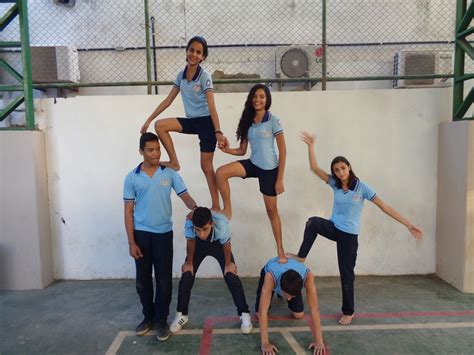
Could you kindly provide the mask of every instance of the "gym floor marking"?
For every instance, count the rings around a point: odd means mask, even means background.
[[[390,324],[356,325],[342,326],[338,325],[322,327],[324,332],[341,331],[384,330],[430,329],[474,328],[474,322],[434,322],[432,323],[410,323]],[[204,322],[204,329],[185,329],[171,336],[194,335],[202,335],[199,354],[204,355],[210,354],[213,335],[232,334],[241,334],[240,328],[222,328],[214,329],[215,324],[235,322],[238,323],[240,317],[207,317]],[[424,312],[403,312],[381,313],[365,313],[357,314],[355,318],[366,318],[370,319],[383,318],[404,318],[427,317],[441,316],[441,317],[464,316],[474,315],[474,310],[466,310],[464,311]],[[269,333],[280,333],[285,339],[296,354],[301,354],[305,352],[298,343],[291,333],[300,332],[310,332],[309,326],[298,326],[294,327],[268,327]],[[135,336],[135,332],[131,331],[120,331],[117,335],[107,351],[106,355],[115,355],[127,336]],[[295,319],[285,316],[269,316],[269,320],[275,320],[286,321]],[[332,315],[321,315],[321,319],[337,319],[341,314],[334,314]],[[254,328],[252,333],[259,333],[259,328]],[[310,326],[310,319],[307,315],[305,319]],[[146,336],[154,336],[154,332],[152,332]]]

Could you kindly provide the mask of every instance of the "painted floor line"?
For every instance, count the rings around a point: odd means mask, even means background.
[[[361,325],[337,326],[323,326],[323,331],[327,332],[338,331],[353,331],[376,330],[401,330],[424,329],[444,329],[467,328],[474,328],[474,322],[440,322],[438,323],[414,323],[392,324]],[[296,353],[304,352],[295,339],[291,334],[295,332],[310,332],[309,326],[302,326],[300,327],[269,327],[269,333],[281,333]],[[117,335],[107,351],[105,355],[112,355],[116,354],[123,342],[127,336],[135,336],[135,332],[131,331],[120,331]],[[212,330],[213,335],[237,334],[241,334],[241,330],[236,328],[221,328]],[[191,335],[203,335],[203,329],[191,329],[187,330],[182,330],[172,336]],[[254,328],[253,333],[259,333],[259,328]],[[155,336],[155,332],[150,332],[147,336]]]

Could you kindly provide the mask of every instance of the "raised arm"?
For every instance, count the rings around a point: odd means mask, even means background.
[[[311,134],[308,132],[304,131],[300,133],[300,138],[303,142],[307,144],[308,148],[309,162],[311,171],[312,171],[325,182],[327,183],[329,180],[329,175],[323,170],[318,166],[314,147],[315,137]]]
[[[260,297],[259,310],[258,314],[260,331],[261,343],[261,348],[262,354],[267,355],[271,355],[275,354],[279,350],[269,342],[268,331],[268,312],[271,301],[272,295],[272,291],[275,285],[273,278],[270,273],[266,273],[263,284]]]
[[[319,307],[316,287],[313,274],[309,272],[306,278],[305,282],[306,296],[310,311],[312,323],[312,332],[314,341],[310,343],[308,349],[313,348],[313,354],[325,354],[325,347],[323,342],[322,329],[320,318]]]
[[[417,239],[421,239],[423,234],[421,230],[404,217],[394,209],[386,203],[377,196],[371,201],[376,205],[385,213],[394,219],[408,228],[413,237]]]
[[[172,103],[178,94],[179,93],[179,89],[177,87],[173,86],[173,87],[166,98],[162,101],[148,118],[141,128],[140,131],[141,134],[144,134],[147,130],[152,121],[161,113],[172,104]]]

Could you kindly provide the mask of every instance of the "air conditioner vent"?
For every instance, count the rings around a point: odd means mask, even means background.
[[[394,67],[393,74],[399,76],[418,75],[451,74],[452,70],[452,53],[449,51],[398,51],[394,57]],[[446,78],[436,79],[433,78],[429,79],[397,79],[393,80],[393,88],[418,87],[445,87],[451,85],[451,81],[447,76]]]

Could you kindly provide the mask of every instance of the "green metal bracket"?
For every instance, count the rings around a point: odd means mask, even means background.
[[[25,99],[23,95],[22,95],[9,102],[9,103],[7,106],[0,111],[0,122],[2,121],[10,114],[19,106],[25,101]]]
[[[464,117],[464,116],[470,107],[474,100],[474,87],[473,87],[468,94],[460,106],[455,114],[455,117],[460,117],[460,118]]]
[[[461,120],[474,119],[474,117],[465,117],[468,110],[474,101],[474,89],[473,87],[464,99],[464,82],[473,78],[474,74],[465,74],[465,54],[467,53],[471,60],[474,60],[474,49],[465,38],[474,32],[474,27],[469,27],[474,15],[474,2],[472,1],[467,9],[467,0],[457,0],[456,5],[456,33],[454,67],[453,94],[453,120],[456,121]]]
[[[7,106],[0,111],[0,121],[2,121],[21,104],[24,103],[25,107],[26,125],[26,129],[31,130],[35,129],[33,94],[31,59],[29,35],[28,15],[27,0],[6,1],[14,3],[0,19],[0,31],[2,31],[13,21],[16,16],[19,16],[19,21],[21,42],[15,41],[4,41],[0,42],[0,48],[13,48],[17,47],[21,48],[22,68],[23,74],[19,73],[9,64],[3,59],[0,60],[0,67],[6,71],[21,84],[23,94],[10,102]]]
[[[18,14],[18,6],[17,4],[13,4],[15,5],[11,6],[0,20],[0,31],[3,31]]]
[[[0,58],[0,67],[4,69],[13,77],[18,81],[21,83],[23,83],[23,76],[19,73],[10,65],[2,58]]]

